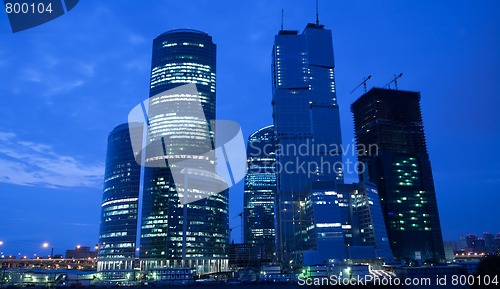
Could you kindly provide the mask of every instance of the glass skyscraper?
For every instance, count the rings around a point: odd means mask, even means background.
[[[345,259],[363,261],[393,261],[379,199],[375,185],[362,183],[348,184],[338,184],[326,181],[312,182],[308,189],[304,209],[306,216],[306,234],[307,238],[305,250],[298,254],[300,262],[305,265],[331,264],[336,265],[345,264]]]
[[[297,254],[304,249],[307,238],[304,206],[306,195],[306,187],[315,181],[329,181],[335,183],[343,183],[341,136],[339,110],[337,103],[334,69],[335,66],[331,31],[318,24],[308,24],[300,35],[298,31],[282,30],[275,37],[272,54],[273,108],[273,118],[277,148],[277,217],[277,228],[278,260],[285,264],[296,259]]]
[[[432,260],[437,261],[444,260],[444,253],[441,229],[431,167],[426,145],[420,105],[420,93],[407,91],[373,88],[362,96],[352,104],[351,109],[354,115],[355,136],[358,148],[358,159],[364,166],[365,172],[359,177],[377,185],[390,243],[394,257],[400,260]]]
[[[123,278],[126,271],[133,271],[133,263],[136,251],[136,242],[138,203],[140,184],[140,166],[136,163],[131,143],[128,124],[120,124],[108,136],[107,154],[104,181],[98,251],[98,269],[109,278]],[[142,126],[133,126],[131,130],[142,130]]]
[[[276,251],[275,240],[275,234],[274,213],[276,192],[275,147],[274,127],[272,125],[260,129],[249,136],[248,140],[247,157],[247,163],[248,171],[245,178],[244,189],[244,243],[249,245],[252,260],[259,262],[271,262]]]
[[[179,187],[179,183],[174,181],[172,174],[179,162],[185,159],[196,159],[193,169],[206,172],[214,172],[215,164],[215,154],[209,154],[202,158],[198,156],[213,150],[215,131],[210,122],[215,119],[216,91],[216,46],[212,41],[212,37],[203,32],[186,29],[177,29],[161,34],[154,40],[152,60],[147,139],[164,145],[160,155],[150,155],[156,152],[147,147],[144,174],[140,248],[141,267],[145,270],[162,267],[186,267],[195,268],[200,272],[214,272],[227,269],[227,257],[226,248],[229,242],[228,207],[228,190],[218,193],[197,191],[194,180]],[[195,84],[199,95],[194,95],[182,90],[172,93],[167,92],[185,84]],[[186,194],[207,194],[205,198],[185,204],[182,201]],[[191,104],[200,104],[203,110],[202,115],[190,115]],[[159,167],[151,160],[156,158],[165,163],[164,167]],[[164,103],[168,104],[161,109],[155,105]],[[166,145],[172,138],[175,142]]]
[[[352,260],[360,259],[364,260],[371,259],[377,259],[385,261],[386,263],[393,262],[394,260],[390,246],[379,196],[377,188],[374,184],[360,182],[362,183],[339,185],[339,194],[346,196],[349,200],[349,224],[343,227],[348,245],[348,258]]]
[[[343,260],[347,258],[347,247],[348,243],[344,228],[350,224],[349,215],[349,195],[340,193],[336,189],[336,184],[333,182],[321,181],[323,182],[314,182],[307,188],[308,193],[305,200],[304,209],[306,217],[306,244],[301,263],[312,265],[333,263],[334,259],[338,264],[338,260]]]

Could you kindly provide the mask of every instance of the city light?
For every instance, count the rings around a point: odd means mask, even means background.
[[[49,247],[49,243],[46,242],[42,244],[43,249],[44,248],[48,248]]]

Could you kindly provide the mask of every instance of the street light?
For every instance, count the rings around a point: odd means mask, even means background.
[[[44,242],[42,245],[43,248],[46,249],[49,247],[49,243],[48,242]],[[54,249],[53,247],[50,254],[48,257],[48,259],[51,259],[53,257],[53,253]]]
[[[4,244],[3,241],[0,241],[0,246]]]

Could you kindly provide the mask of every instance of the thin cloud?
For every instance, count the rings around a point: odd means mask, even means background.
[[[88,227],[95,226],[95,224],[81,223],[62,223],[63,225],[72,226],[84,227]]]
[[[62,93],[66,93],[71,91],[85,84],[84,80],[79,79],[75,79],[77,80],[63,81],[50,81],[51,85],[49,86],[51,87],[47,92],[42,95],[46,96],[49,96],[58,94]]]
[[[11,63],[10,62],[8,58],[7,60],[8,57],[8,55],[4,50],[0,50],[0,67],[6,66]]]
[[[103,164],[99,163],[85,163],[73,156],[57,154],[50,145],[21,140],[13,133],[0,132],[0,168],[0,182],[18,185],[29,186],[40,186],[50,188],[77,187],[101,187],[104,168]]]
[[[69,93],[87,84],[96,74],[97,63],[94,61],[88,61],[62,56],[57,57],[50,52],[45,53],[40,50],[39,52],[40,56],[31,63],[19,64],[18,80],[14,88],[15,91],[20,92],[26,84],[33,90],[38,91],[40,96],[52,96]],[[48,102],[52,102],[50,98]],[[65,72],[61,74],[62,70]]]
[[[149,40],[142,36],[138,34],[131,33],[128,38],[128,42],[132,45],[140,45],[144,44],[149,43]]]
[[[25,81],[37,83],[41,83],[42,81],[42,74],[39,72],[32,69],[24,69],[21,73],[20,78]]]

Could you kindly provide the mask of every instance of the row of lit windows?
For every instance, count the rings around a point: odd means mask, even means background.
[[[157,75],[168,73],[174,73],[178,71],[191,73],[191,72],[199,74],[207,75],[210,79],[211,78],[215,79],[216,75],[212,70],[210,66],[197,63],[169,63],[164,65],[155,67],[152,70],[152,79]]]
[[[111,232],[113,233],[109,233],[101,234],[99,237],[100,239],[105,238],[114,237],[118,237],[127,236],[128,233],[126,232]]]
[[[190,101],[188,100],[195,101],[196,101],[200,99],[203,100],[209,99],[209,97],[202,94],[177,93],[173,94],[172,94],[167,91],[165,94],[161,94],[157,96],[153,97],[149,99],[149,104],[150,106],[155,105],[165,100],[172,99],[172,98],[176,100],[178,99],[183,100]],[[167,116],[172,115],[177,115],[174,113],[168,113]]]
[[[103,243],[100,247],[99,249],[101,250],[103,248],[127,248],[134,247],[135,245],[135,243],[118,243],[114,242],[116,243]]]
[[[210,233],[196,232],[192,233],[187,231],[186,235],[190,235],[204,237],[210,237],[210,239],[215,240],[223,240],[219,242],[224,242],[227,236],[222,234],[214,233]],[[162,237],[166,237],[172,234],[172,231],[170,234],[163,232],[159,232],[157,233],[150,233],[144,234],[140,237],[147,238]],[[169,239],[172,241],[181,241],[183,237],[170,237]],[[182,231],[179,232],[182,233]]]
[[[122,178],[126,176],[130,176],[130,173],[124,174],[126,173],[119,173],[121,174],[116,174],[112,175],[104,180],[106,182],[119,178]]]
[[[208,72],[212,71],[212,70],[211,66],[193,62],[185,62],[181,63],[168,63],[161,66],[154,67],[151,72],[155,72],[159,70],[163,70],[167,68],[176,67],[187,68],[191,68],[199,70]]]
[[[104,214],[104,217],[111,216],[119,215],[132,214],[136,214],[137,212],[137,210],[117,210],[109,212],[108,212]]]
[[[207,160],[208,162],[209,158],[208,157],[200,155],[164,155],[160,156],[157,156],[146,159],[146,162],[162,160],[169,159],[188,159]]]
[[[151,83],[151,87],[155,87],[157,84],[166,82],[169,83],[191,83],[205,85],[210,85],[214,80],[199,77],[185,76],[179,76],[171,77],[164,76],[160,77],[152,78]],[[215,85],[211,87],[215,88]]]
[[[133,204],[126,204],[124,205],[119,205],[107,207],[102,210],[105,212],[119,210],[127,209],[132,208],[137,208],[137,205]]]
[[[119,203],[127,202],[128,203],[133,202],[137,202],[138,198],[129,198],[125,199],[120,199],[107,201],[102,204],[102,207],[112,204]]]
[[[191,43],[187,42],[179,43],[172,42],[170,43],[166,41],[162,43],[163,48],[164,47],[170,47],[179,45],[188,46],[204,47],[204,44],[198,43]]]

